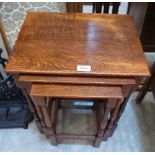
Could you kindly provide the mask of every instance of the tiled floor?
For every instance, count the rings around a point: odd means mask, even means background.
[[[66,152],[71,151],[155,151],[155,146],[154,148],[155,140],[155,114],[154,116],[155,108],[155,102],[151,93],[149,92],[145,98],[142,104],[140,105],[135,104],[135,99],[137,92],[133,93],[121,118],[117,129],[113,136],[106,142],[102,142],[100,148],[94,148],[89,145],[81,145],[74,141],[71,143],[65,142],[65,144],[60,144],[56,147],[51,145],[48,139],[43,135],[38,132],[34,122],[30,123],[28,130],[22,129],[0,129],[0,151],[62,151]],[[77,122],[76,127],[80,129]]]

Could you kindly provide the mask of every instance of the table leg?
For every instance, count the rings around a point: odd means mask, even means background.
[[[123,100],[121,105],[117,116],[114,122],[114,123],[111,134],[110,133],[110,138],[112,136],[114,132],[117,127],[118,122],[121,116],[124,111],[130,96],[130,94],[128,97]]]
[[[110,114],[111,111],[115,106],[117,102],[117,99],[108,99],[106,103],[105,104],[105,108],[104,108],[105,110],[101,120],[99,129],[98,130],[96,139],[94,143],[94,147],[99,147],[102,141],[104,133],[105,133],[105,129],[106,129]]]
[[[61,108],[61,103],[60,99],[56,99],[52,105],[53,109],[52,118],[53,118],[52,123],[54,130],[56,130],[57,118],[59,108],[60,110]]]
[[[47,134],[48,134],[51,141],[52,145],[56,145],[55,146],[57,145],[57,141],[54,129],[53,130],[51,119],[49,115],[46,103],[44,97],[40,97],[32,96],[30,97],[32,98],[34,102],[39,115],[41,120],[42,120],[42,123],[45,123],[46,129],[45,129]]]
[[[108,139],[114,131],[112,130],[116,127],[114,125],[116,119],[119,112],[122,101],[123,100],[117,100],[117,103],[115,109],[112,110],[110,116],[111,114],[109,121],[108,119],[108,123],[104,134],[103,139],[104,141]]]
[[[121,116],[124,111],[128,101],[131,95],[131,94],[136,87],[136,85],[132,85],[128,86],[125,90],[124,88],[124,93],[127,95],[122,102],[121,107],[120,105],[119,111],[115,120],[114,123],[111,134],[109,136],[111,137],[112,136],[114,132],[117,127],[118,122]]]
[[[35,108],[34,104],[28,94],[26,90],[27,89],[22,88],[22,91],[26,98],[31,112],[32,112],[35,122],[37,127],[41,134],[42,132],[43,134],[43,130],[38,114],[37,116],[37,112]]]

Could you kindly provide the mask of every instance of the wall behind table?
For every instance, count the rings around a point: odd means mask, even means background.
[[[25,16],[27,13],[28,12],[66,12],[66,3],[62,3],[44,2],[2,2],[4,3],[0,3],[0,15],[2,18],[2,20],[6,34],[8,38],[11,47],[12,49],[14,45],[21,27],[21,26],[23,23]]]

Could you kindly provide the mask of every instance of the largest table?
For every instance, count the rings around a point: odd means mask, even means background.
[[[22,89],[29,101],[30,107],[34,115],[37,125],[41,132],[46,132],[48,137],[49,130],[42,131],[46,125],[47,120],[42,117],[38,111],[38,107],[43,105],[42,103],[37,105],[33,103],[31,99],[34,101],[33,95],[38,95],[38,103],[43,98],[39,98],[43,93],[46,98],[52,93],[51,88],[55,91],[62,88],[67,86],[67,89],[78,90],[83,90],[83,88],[91,90],[89,95],[100,87],[107,96],[118,95],[118,97],[124,97],[119,106],[114,110],[113,117],[109,119],[110,123],[108,126],[108,119],[109,115],[107,115],[106,122],[103,121],[104,130],[99,130],[96,137],[95,146],[99,146],[101,140],[107,139],[112,134],[123,111],[130,95],[137,85],[140,78],[149,76],[150,74],[136,30],[134,22],[132,17],[128,15],[114,15],[67,13],[28,13],[23,24],[6,68],[6,71],[13,74],[18,84]],[[59,92],[62,94],[54,93],[60,98],[65,96],[74,97],[70,94]],[[83,99],[87,99],[88,94],[86,90],[82,95]],[[114,91],[107,94],[105,87],[109,90],[116,88]],[[51,138],[53,145],[57,143],[52,134]],[[88,97],[97,99],[103,97],[93,95]],[[76,90],[73,94],[77,97]],[[95,137],[89,137],[90,139],[94,139]],[[115,91],[122,90],[119,93]],[[31,93],[31,98],[28,94]]]

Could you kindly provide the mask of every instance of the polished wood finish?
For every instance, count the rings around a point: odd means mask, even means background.
[[[136,32],[135,25],[131,16],[125,15],[109,15],[91,14],[69,13],[71,14],[63,13],[28,13],[14,48],[8,64],[6,68],[6,72],[17,73],[48,74],[65,75],[100,76],[121,76],[125,77],[142,76],[149,76],[149,71],[146,60],[144,56],[142,48]],[[81,72],[77,71],[77,65],[89,65],[93,68],[90,72]],[[57,25],[63,26],[61,28]]]
[[[119,118],[124,110],[129,97],[139,82],[139,78],[150,75],[140,42],[138,38],[132,17],[125,15],[104,15],[98,14],[62,13],[28,13],[18,38],[6,69],[9,72],[13,73],[18,84],[23,90],[24,88],[29,95],[31,103],[35,109],[30,108],[36,112],[36,116],[44,134],[50,139],[53,145],[57,145],[61,138],[88,139],[92,142],[94,147],[99,147],[102,140],[107,140],[114,132],[117,126]],[[93,135],[73,134],[57,133],[56,131],[58,111],[64,107],[60,100],[64,98],[66,99],[91,100],[95,103],[91,107],[92,111],[96,112],[96,124],[97,130]],[[77,65],[90,65],[92,70],[88,72],[81,72],[77,71]],[[73,106],[68,107],[71,108],[82,108],[82,106]]]
[[[94,140],[93,145],[95,147],[99,147],[103,139],[104,134],[105,132],[107,137],[111,135],[112,132],[114,127],[115,121],[119,112],[120,104],[122,103],[123,95],[121,89],[121,87],[115,87],[109,86],[111,87],[95,86],[89,86],[81,85],[83,86],[77,85],[66,85],[38,84],[32,84],[32,88],[31,89],[30,94],[35,103],[36,107],[41,107],[42,109],[42,113],[40,118],[44,120],[46,127],[51,132],[51,140],[53,145],[57,145],[57,141],[56,137],[63,138],[82,139]],[[99,104],[103,104],[104,111],[103,115],[100,115],[98,129],[97,133],[94,135],[81,135],[80,133],[79,137],[75,134],[69,134],[67,135],[62,133],[61,135],[56,133],[55,137],[54,132],[56,132],[55,127],[52,123],[50,116],[53,117],[48,111],[52,111],[47,109],[48,106],[46,105],[45,100],[46,97],[56,98],[63,99],[61,98],[76,99],[101,99],[101,103]],[[105,104],[104,103],[103,98],[111,98],[107,100]],[[101,92],[101,98],[99,97]],[[58,116],[53,116],[56,117]],[[106,134],[109,133],[108,135]]]
[[[21,89],[26,98],[29,105],[29,107],[32,113],[37,127],[40,133],[43,133],[43,127],[40,120],[39,116],[38,116],[36,108],[33,103],[29,95],[28,94],[26,89],[23,88]]]
[[[93,135],[88,135],[74,134],[66,134],[62,133],[64,134],[57,134],[56,136],[58,139],[62,138],[60,139],[64,138],[71,139],[76,139],[89,140],[93,141],[97,138]]]
[[[65,85],[43,84],[32,84],[32,87],[30,93],[31,96],[42,96],[49,97],[51,96],[55,98],[69,98],[76,99],[74,98],[80,99],[78,98],[87,99],[94,99],[111,98],[123,98],[122,93],[121,87],[117,87],[111,86],[112,87],[104,86],[90,86],[92,87],[85,85],[81,85],[83,86],[77,85]]]
[[[143,100],[146,94],[149,90],[151,87],[151,90],[153,94],[153,95],[155,99],[155,62],[151,68],[151,76],[145,80],[143,88],[141,89],[136,99],[137,104],[138,103],[141,103]]]
[[[113,124],[115,120],[117,117],[118,112],[120,107],[120,105],[122,101],[117,99],[108,99],[107,103],[103,106],[105,107],[104,109],[104,113],[101,119],[100,125],[98,130],[96,139],[94,143],[95,148],[96,147],[99,147],[103,139],[103,136],[105,136],[105,133],[109,132],[110,134],[112,127],[113,129]],[[116,105],[116,109],[115,107]]]
[[[78,84],[97,85],[120,85],[118,86],[127,85],[135,85],[135,79],[133,78],[120,78],[102,77],[85,77],[67,76],[57,76],[39,75],[23,75],[23,74],[19,76],[18,81],[19,82],[35,83],[34,82],[40,83],[44,83],[61,84]]]
[[[51,141],[52,145],[56,146],[57,144],[57,140],[55,134],[55,132],[53,128],[51,119],[52,119],[48,113],[47,105],[45,101],[44,97],[37,97],[33,96],[33,98],[31,95],[32,100],[33,100],[36,107],[37,107],[37,111],[42,123],[43,123],[43,125],[46,131],[44,131],[47,135],[47,137],[49,137]]]

